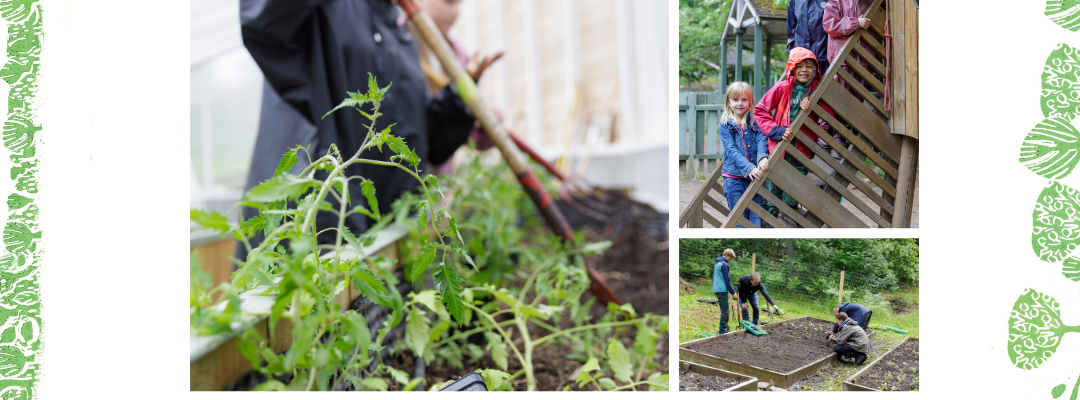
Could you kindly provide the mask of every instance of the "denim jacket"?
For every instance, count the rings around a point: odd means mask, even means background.
[[[746,177],[762,158],[769,157],[767,139],[751,116],[747,115],[749,120],[744,135],[740,134],[738,125],[733,121],[725,121],[718,127],[718,133],[723,149],[723,168],[721,172],[737,176]],[[746,160],[748,155],[753,162]]]

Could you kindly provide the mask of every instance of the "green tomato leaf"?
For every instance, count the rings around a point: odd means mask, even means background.
[[[391,148],[389,149],[398,155],[391,157],[391,160],[401,159],[406,161],[410,166],[415,167],[419,164],[420,159],[410,147],[406,143],[402,138],[389,134],[385,136],[385,143]]]
[[[1077,164],[1080,147],[1080,134],[1067,119],[1060,117],[1050,117],[1039,123],[1026,137],[1021,147],[1020,162],[1031,171],[1046,178],[1059,179],[1069,175]]]
[[[286,385],[280,381],[273,379],[268,380],[268,381],[258,385],[251,389],[253,391],[286,391]]]
[[[633,346],[634,355],[643,356],[647,359],[651,359],[657,352],[657,342],[659,335],[655,330],[643,324],[637,327],[637,332]]]
[[[647,381],[649,384],[649,391],[669,391],[669,386],[668,382],[669,380],[669,374],[663,374],[656,372],[649,376]]]
[[[341,228],[342,237],[345,239],[347,243],[353,247],[362,258],[366,256],[361,244],[357,238],[353,234],[350,230],[347,225],[342,225]]]
[[[373,219],[378,220],[381,216],[377,199],[375,196],[375,190],[373,182],[367,179],[363,179],[361,182],[361,190],[366,199],[367,199],[370,210],[374,215]]]
[[[274,201],[295,199],[301,195],[310,187],[314,184],[313,180],[300,178],[287,173],[283,173],[270,179],[251,189],[247,194],[245,199],[258,202],[270,202]]]
[[[413,378],[408,384],[404,386],[402,390],[405,391],[414,391],[419,384],[424,381],[424,378],[422,378],[416,377],[418,378]]]
[[[1018,368],[1026,370],[1032,370],[1038,367],[1051,356],[1055,353],[1060,342],[1061,337],[1066,331],[1061,322],[1058,302],[1054,298],[1031,289],[1026,289],[1024,293],[1018,297],[1010,314],[1009,325],[1008,351],[1011,362]]]
[[[366,390],[382,391],[386,391],[388,388],[388,383],[382,378],[368,378],[362,379],[359,382],[362,388]]]
[[[600,241],[602,242],[586,243],[582,248],[582,253],[589,256],[599,255],[611,247],[612,247],[612,241]]]
[[[490,353],[492,359],[499,368],[504,370],[507,369],[508,357],[509,356],[508,351],[504,342],[502,336],[489,331],[484,333],[488,343],[487,345],[487,349]]]
[[[436,255],[436,251],[438,247],[436,243],[426,240],[424,245],[416,256],[412,265],[410,281],[415,282],[423,277],[423,276],[430,266],[434,261]]]
[[[482,376],[489,391],[499,390],[504,384],[509,382],[511,376],[507,373],[499,370],[491,369],[478,370]]]
[[[407,385],[409,382],[409,376],[407,372],[395,369],[386,365],[386,368],[393,380],[403,385]]]
[[[451,268],[444,265],[439,265],[435,271],[434,276],[436,286],[441,295],[449,313],[455,318],[459,324],[463,323],[462,316],[464,308],[463,302],[460,293],[462,289],[461,283],[465,281]]]
[[[413,293],[413,299],[417,302],[426,306],[431,310],[435,310],[435,290],[426,290],[419,293]]]
[[[278,165],[274,172],[273,176],[277,176],[289,171],[293,167],[298,163],[297,151],[302,147],[297,146],[285,152],[280,160]]]
[[[226,217],[215,211],[204,211],[192,209],[190,212],[190,220],[206,228],[216,230],[221,232],[223,237],[226,232],[231,231],[231,228]]]
[[[1080,3],[1076,0],[1047,0],[1045,11],[1045,15],[1051,19],[1056,24],[1071,31],[1076,32],[1080,29],[1080,19],[1077,18],[1077,13],[1080,13]]]
[[[618,386],[617,385],[612,379],[608,378],[602,378],[598,379],[599,384],[600,382],[601,387],[608,390],[614,389]]]
[[[1031,235],[1032,247],[1039,258],[1044,261],[1055,263],[1060,261],[1071,254],[1080,242],[1080,194],[1076,190],[1055,181],[1050,181],[1037,200],[1033,214],[1033,230]]]
[[[390,293],[379,279],[369,270],[365,268],[358,268],[352,275],[355,287],[369,300],[377,304],[392,308],[395,308],[394,301]]]
[[[617,379],[624,382],[631,383],[632,367],[629,355],[625,347],[615,338],[609,344],[607,351],[608,360]]]
[[[347,92],[350,97],[344,99],[339,105],[335,107],[321,117],[324,119],[329,115],[339,109],[347,107],[359,107],[368,101],[366,98],[358,93]]]
[[[1044,117],[1062,117],[1067,120],[1071,120],[1080,114],[1080,92],[1075,88],[1080,87],[1080,58],[1078,58],[1077,49],[1065,44],[1059,44],[1057,48],[1050,54],[1043,68],[1042,81],[1042,90],[1040,102]]]
[[[576,382],[579,388],[592,381],[591,374],[588,373],[591,371],[598,370],[600,369],[598,361],[595,357],[590,357],[587,361],[582,367],[580,371],[576,376]]]

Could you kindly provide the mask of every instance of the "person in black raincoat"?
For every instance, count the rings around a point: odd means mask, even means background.
[[[343,110],[322,117],[347,97],[346,91],[367,91],[368,74],[376,76],[379,86],[392,85],[381,105],[375,128],[377,132],[394,123],[392,133],[403,138],[425,163],[440,164],[465,142],[474,124],[474,118],[450,86],[432,96],[428,95],[425,78],[419,64],[415,38],[402,26],[403,15],[390,0],[240,0],[241,31],[244,44],[265,77],[259,129],[246,187],[251,188],[272,177],[281,155],[296,145],[310,146],[311,158],[324,156],[331,144],[336,144],[343,158],[354,156],[365,138],[367,119],[354,110]],[[380,211],[385,214],[390,211],[391,203],[405,191],[414,189],[419,184],[411,175],[397,168],[355,163],[346,170],[346,176],[360,175],[373,181]],[[348,228],[357,235],[367,230],[373,222],[366,216],[354,213],[346,222]],[[316,223],[319,228],[337,225],[335,214],[319,213]],[[387,161],[393,153],[369,149],[361,155],[365,158]],[[359,185],[360,180],[351,180],[349,192],[359,204],[365,204]],[[243,260],[246,254],[244,246],[239,244],[237,258]],[[244,209],[245,219],[255,216],[254,209]],[[371,105],[367,104],[364,111],[371,113]],[[301,155],[301,163],[310,162]],[[326,200],[336,203],[332,196]]]
[[[787,23],[787,41],[786,50],[790,53],[794,48],[803,47],[815,54],[818,62],[818,71],[823,76],[828,69],[829,63],[827,55],[828,35],[824,29],[823,18],[827,0],[789,0]]]

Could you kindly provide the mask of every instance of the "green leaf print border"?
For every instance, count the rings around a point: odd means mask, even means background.
[[[0,382],[0,399],[36,399],[41,366],[42,345],[41,334],[42,330],[39,276],[42,253],[38,203],[38,187],[39,157],[37,150],[40,143],[41,124],[37,123],[38,105],[35,101],[39,89],[43,33],[41,0],[0,0],[0,15],[7,27],[7,60],[0,72],[0,76],[9,87],[7,112],[2,134],[3,144],[10,153],[11,168],[9,178],[14,184],[14,191],[7,194],[7,218],[4,224],[3,240],[4,248],[0,253]]]

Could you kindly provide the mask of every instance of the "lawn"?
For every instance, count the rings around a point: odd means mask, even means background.
[[[892,307],[884,309],[875,307],[869,328],[877,332],[873,345],[873,349],[864,365],[854,366],[837,362],[823,369],[817,374],[799,383],[799,390],[843,390],[843,381],[897,345],[905,338],[919,336],[919,291],[916,287],[891,292],[881,293],[881,297],[887,300]],[[709,280],[689,281],[692,291],[688,294],[681,293],[679,297],[679,309],[680,321],[678,341],[681,343],[701,338],[705,334],[715,334],[718,328],[719,310],[715,304],[699,302],[698,299],[715,299]],[[799,301],[785,301],[783,294],[770,293],[784,314],[780,316],[763,312],[768,304],[762,296],[758,296],[760,306],[762,310],[759,320],[760,324],[807,316],[828,320],[832,320],[831,310],[834,304],[816,304]],[[908,331],[907,335],[896,333],[885,329],[886,325]],[[734,327],[735,322],[729,322],[730,327]]]

